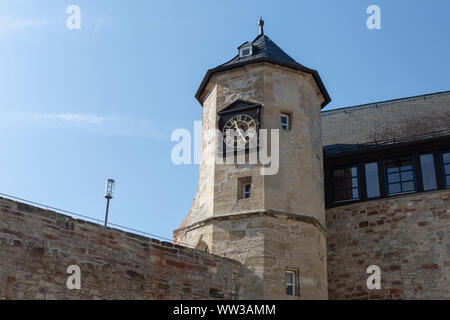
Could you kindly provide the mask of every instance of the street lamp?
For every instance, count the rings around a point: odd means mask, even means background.
[[[107,226],[108,216],[109,206],[109,202],[113,197],[114,192],[115,180],[111,179],[108,179],[106,182],[105,193],[105,197],[107,200],[106,210],[105,221],[105,227]]]

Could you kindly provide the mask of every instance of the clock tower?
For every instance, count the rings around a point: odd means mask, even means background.
[[[178,229],[174,231],[174,242],[182,244],[190,244],[198,249],[239,261],[246,267],[243,276],[247,283],[244,294],[247,299],[327,299],[327,283],[325,221],[322,142],[321,137],[321,109],[331,100],[317,71],[308,68],[298,63],[277,46],[263,31],[263,21],[259,19],[260,33],[252,42],[246,42],[239,47],[237,55],[229,61],[215,68],[208,70],[196,94],[197,99],[203,107],[202,126],[202,148],[198,188],[191,210]],[[269,165],[260,161],[261,149],[267,149],[272,161]],[[237,162],[235,149],[240,147],[245,153],[245,163]],[[270,143],[261,144],[261,129],[267,129]],[[223,135],[223,141],[210,133],[218,129]],[[261,170],[270,165],[277,170]],[[253,155],[257,162],[248,161]]]

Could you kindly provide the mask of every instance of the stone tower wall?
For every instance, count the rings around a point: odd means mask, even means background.
[[[244,276],[248,282],[246,286],[246,299],[261,298],[261,291],[265,299],[325,299],[327,295],[327,280],[323,275],[326,271],[326,246],[324,234],[321,227],[304,218],[293,216],[281,215],[273,213],[261,212],[263,213],[246,214],[241,217],[234,216],[214,222],[213,243],[213,250],[219,254],[242,262],[247,268]],[[297,271],[299,278],[298,296],[294,297],[287,297],[284,285],[286,268]]]
[[[263,125],[268,128],[280,128],[280,113],[288,113],[291,118],[291,127],[290,131],[280,130],[280,168],[278,174],[265,176],[265,209],[275,210],[314,217],[323,225],[325,224],[322,147],[321,132],[320,94],[310,74],[301,73],[277,66],[267,68],[264,77],[264,104],[265,110],[264,114]]]
[[[261,165],[214,164],[214,174],[201,172],[197,198],[201,198],[202,185],[214,186],[214,197],[208,192],[209,208],[214,208],[206,217],[195,200],[190,213],[179,229],[174,232],[175,242],[187,242],[194,246],[207,239],[209,249],[212,253],[239,261],[247,267],[247,284],[246,297],[258,299],[286,299],[284,272],[289,268],[297,270],[300,282],[300,294],[293,299],[327,299],[325,235],[325,212],[324,208],[320,105],[323,100],[311,75],[269,63],[247,65],[214,75],[209,81],[206,91],[203,112],[203,129],[217,129],[217,113],[238,99],[262,104],[261,129],[280,129],[280,112],[291,114],[292,128],[288,132],[280,130],[279,171],[277,175],[261,175]],[[250,199],[238,199],[238,179],[251,177],[252,194]],[[202,147],[211,152],[211,141],[204,141]],[[201,166],[200,171],[207,166]]]

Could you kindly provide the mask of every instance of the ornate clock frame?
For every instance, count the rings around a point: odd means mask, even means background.
[[[218,121],[218,128],[222,134],[224,127],[228,120],[238,115],[247,115],[251,117],[255,120],[256,124],[257,143],[256,150],[257,151],[259,147],[259,132],[261,121],[261,115],[262,105],[257,103],[238,99],[220,111],[218,113],[219,120]],[[225,142],[223,139],[223,151],[224,157],[227,153],[227,147]],[[248,144],[245,147],[245,152],[253,151],[256,148],[250,148]],[[233,148],[233,153],[237,154],[237,148]]]

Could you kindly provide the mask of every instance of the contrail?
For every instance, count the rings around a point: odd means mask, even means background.
[[[104,20],[100,19],[95,28],[93,32],[93,35],[96,33],[103,21]]]

